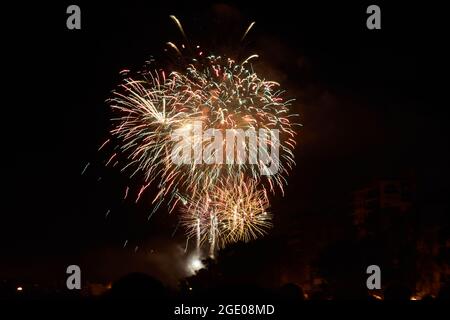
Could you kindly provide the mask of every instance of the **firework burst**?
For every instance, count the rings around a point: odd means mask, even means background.
[[[276,89],[279,85],[275,82],[262,80],[252,70],[245,67],[249,59],[242,64],[237,64],[232,60],[211,56],[201,70],[190,64],[184,72],[173,72],[168,76],[151,73],[142,74],[142,80],[126,79],[109,101],[111,106],[120,116],[114,118],[115,128],[110,132],[119,139],[121,152],[128,154],[129,161],[123,169],[134,168],[133,175],[138,171],[143,172],[146,181],[152,181],[157,177],[161,179],[160,188],[164,190],[158,197],[181,189],[191,192],[199,188],[208,189],[221,178],[246,173],[259,182],[261,178],[261,164],[228,165],[223,163],[215,164],[201,164],[195,163],[179,165],[173,164],[170,156],[176,145],[170,134],[175,130],[184,129],[191,131],[192,123],[201,121],[203,128],[243,130],[279,129],[283,136],[280,145],[280,170],[274,175],[264,176],[273,192],[275,183],[282,190],[285,183],[285,176],[294,164],[293,148],[295,147],[295,133],[291,119],[294,115],[289,113],[290,101],[285,101],[282,97],[283,91]],[[243,145],[247,154],[256,153],[261,141]],[[201,149],[207,148],[209,142],[195,136],[195,132],[191,132],[193,143],[201,143]],[[264,142],[270,146],[274,141],[266,137]]]
[[[182,204],[180,221],[186,229],[188,239],[195,238],[198,246],[208,241],[213,251],[231,242],[252,240],[264,234],[271,225],[271,216],[267,211],[269,205],[268,192],[274,193],[279,189],[282,193],[286,182],[285,178],[295,164],[293,152],[295,145],[294,115],[290,110],[291,100],[283,98],[284,92],[276,82],[264,80],[253,69],[249,61],[258,56],[253,55],[241,62],[221,56],[210,55],[205,57],[196,57],[179,69],[166,73],[162,71],[142,71],[135,76],[126,78],[108,101],[114,113],[112,135],[117,143],[117,152],[125,159],[121,170],[129,172],[132,177],[139,172],[145,180],[137,198],[141,197],[148,185],[154,184],[159,190],[153,200],[154,206],[152,213],[166,200],[171,211]],[[177,164],[172,159],[173,152],[178,152],[172,133],[185,131],[194,148],[206,150],[212,142],[202,138],[202,131],[209,129],[243,131],[277,130],[280,134],[279,141],[279,170],[271,175],[264,174],[262,162],[233,164],[217,161],[194,162]],[[267,145],[269,149],[262,149],[263,153],[275,147],[273,138],[259,135],[253,143],[246,143],[246,139],[239,142],[249,156],[261,151],[261,144]],[[185,33],[178,19],[172,17],[185,37]],[[199,132],[192,128],[199,122],[201,127]],[[173,43],[168,44],[177,51],[181,53]],[[214,160],[218,152],[209,155]],[[242,37],[247,35],[253,23]]]
[[[185,204],[182,209],[181,221],[186,231],[187,237],[197,239],[198,246],[204,243],[209,243],[211,252],[213,256],[215,248],[224,248],[227,244],[241,241],[248,242],[266,234],[268,230],[272,227],[271,215],[268,211],[269,207],[269,201],[265,189],[258,189],[257,183],[251,179],[245,179],[242,174],[239,178],[228,178],[219,182],[210,192],[203,194],[197,194],[192,197],[183,199]]]

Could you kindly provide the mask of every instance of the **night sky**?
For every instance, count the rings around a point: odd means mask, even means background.
[[[191,42],[213,52],[225,52],[230,55],[248,56],[256,52],[261,57],[254,63],[256,68],[288,89],[288,95],[297,99],[294,108],[301,115],[296,158],[297,165],[289,178],[285,196],[272,199],[276,226],[269,237],[283,234],[288,226],[297,223],[307,227],[314,220],[314,227],[344,232],[350,217],[349,198],[352,191],[378,178],[414,176],[419,186],[418,196],[424,207],[448,208],[448,105],[436,100],[443,82],[436,74],[441,73],[441,47],[445,40],[432,11],[409,2],[397,6],[382,4],[382,29],[371,31],[365,27],[367,5],[372,3],[349,4],[302,1],[294,8],[291,2],[266,4],[234,4],[229,2],[191,5],[148,1],[128,2],[117,4],[74,1],[12,8],[13,16],[8,25],[11,32],[7,35],[9,59],[4,62],[11,72],[2,105],[8,114],[4,116],[3,173],[3,197],[1,215],[1,278],[46,282],[65,280],[65,266],[78,263],[89,279],[104,282],[133,270],[147,271],[169,282],[174,280],[161,270],[169,268],[175,274],[183,273],[178,264],[183,262],[184,237],[181,230],[174,231],[178,220],[162,209],[147,221],[152,196],[138,204],[122,201],[125,186],[139,187],[139,179],[129,181],[127,176],[114,169],[105,169],[103,164],[109,156],[96,150],[108,136],[110,111],[105,101],[120,80],[119,72],[123,69],[139,70],[151,55],[163,65],[168,58],[164,51],[166,41],[180,42],[182,38],[168,15],[174,14],[180,19]],[[82,13],[82,30],[66,30],[66,7],[73,2],[80,5]],[[257,22],[243,45],[238,41],[251,21]],[[83,176],[81,172],[89,161],[90,165]],[[147,258],[151,249],[155,257]]]

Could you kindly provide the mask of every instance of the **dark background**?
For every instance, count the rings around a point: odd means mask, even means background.
[[[224,50],[229,54],[260,54],[255,66],[287,88],[289,96],[297,98],[295,109],[300,113],[303,126],[299,133],[296,166],[289,180],[285,197],[274,198],[272,211],[276,217],[274,235],[281,235],[288,225],[298,222],[307,227],[314,221],[313,234],[316,230],[345,233],[349,219],[349,194],[373,179],[414,175],[420,187],[418,197],[427,204],[448,208],[448,110],[446,102],[437,99],[448,80],[441,77],[444,54],[441,50],[447,38],[441,28],[438,5],[402,2],[396,4],[375,2],[382,10],[382,30],[366,29],[366,9],[372,2],[353,3],[310,1],[236,4],[232,2],[188,4],[146,1],[116,3],[75,1],[81,8],[82,30],[66,30],[66,9],[72,2],[59,3],[33,4],[18,3],[4,12],[5,34],[3,51],[9,56],[3,60],[6,77],[2,102],[3,114],[3,197],[1,213],[0,276],[5,279],[51,282],[65,279],[65,266],[78,263],[91,281],[107,281],[132,270],[144,270],[162,277],[168,282],[175,281],[160,270],[184,259],[178,249],[185,247],[182,232],[176,229],[176,218],[161,210],[148,222],[149,203],[122,202],[125,185],[139,188],[139,180],[130,180],[116,170],[102,167],[108,155],[96,150],[107,137],[110,113],[105,100],[120,80],[119,73],[122,69],[138,70],[150,56],[165,62],[165,42],[183,40],[168,15],[173,14],[180,19],[191,41],[213,52]],[[257,21],[243,45],[238,41],[251,21]],[[139,255],[153,250],[161,255],[150,260]],[[83,176],[81,172],[89,161],[90,165]],[[172,266],[175,279],[180,270]]]

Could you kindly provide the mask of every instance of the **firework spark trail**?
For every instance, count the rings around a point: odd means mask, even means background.
[[[129,188],[127,185],[125,192],[123,200],[127,199],[129,190]]]
[[[88,162],[84,167],[81,173],[81,175],[83,175],[89,166],[90,164],[90,162]]]
[[[253,26],[254,26],[255,22],[256,21],[252,22],[246,30],[241,39],[241,43],[243,41]]]
[[[196,245],[197,253],[199,253],[201,242],[201,226],[200,219],[197,218],[196,233]]]
[[[107,139],[98,149],[98,151],[102,150],[106,144],[108,144],[110,141],[110,139]]]
[[[214,255],[216,247],[216,243],[217,225],[217,218],[215,214],[211,212],[210,217],[211,222],[210,233],[210,251],[209,256],[214,259]]]

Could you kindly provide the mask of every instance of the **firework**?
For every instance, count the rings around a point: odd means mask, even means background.
[[[198,247],[204,243],[209,243],[211,256],[216,248],[221,248],[230,243],[241,241],[247,242],[255,239],[267,233],[268,229],[272,228],[271,215],[268,211],[269,203],[266,191],[263,189],[258,189],[257,183],[251,179],[245,179],[242,174],[240,178],[230,178],[223,180],[214,187],[210,192],[203,194],[198,194],[186,200],[182,211],[181,220],[183,225],[187,231],[187,237],[196,239]]]
[[[140,80],[126,79],[109,101],[112,107],[120,116],[113,119],[116,123],[112,133],[119,141],[121,152],[128,155],[128,161],[123,169],[132,168],[132,176],[138,171],[143,172],[145,181],[153,182],[156,178],[160,179],[158,197],[163,197],[176,191],[195,192],[199,188],[207,190],[220,179],[245,173],[258,181],[262,178],[260,164],[227,165],[222,163],[216,164],[201,164],[193,162],[189,164],[175,165],[170,156],[176,145],[171,136],[175,130],[186,129],[191,135],[193,143],[201,143],[200,149],[207,148],[209,141],[202,141],[201,134],[207,128],[242,130],[267,130],[278,129],[283,136],[280,146],[280,169],[277,174],[263,176],[273,192],[275,184],[283,191],[285,176],[294,164],[293,148],[295,147],[295,133],[289,110],[290,101],[282,100],[282,91],[277,89],[277,83],[260,79],[255,72],[245,67],[248,61],[242,64],[236,64],[233,60],[210,56],[200,70],[191,63],[184,72],[173,72],[167,77],[158,73],[145,73]],[[256,153],[261,142],[257,141],[252,145],[245,145],[246,154]],[[193,123],[202,123],[200,137],[191,129]],[[274,142],[266,137],[264,143],[270,146]]]
[[[145,70],[132,77],[127,77],[108,101],[114,113],[112,135],[116,144],[116,150],[108,162],[123,163],[122,170],[129,172],[130,176],[141,174],[144,182],[137,196],[138,201],[151,183],[159,189],[153,200],[154,208],[151,214],[166,200],[170,210],[182,206],[180,218],[189,238],[196,238],[197,247],[206,242],[210,243],[211,252],[231,242],[252,240],[265,233],[271,226],[271,217],[267,210],[269,206],[268,192],[275,193],[278,189],[283,193],[287,175],[295,164],[293,152],[295,145],[294,115],[290,110],[291,100],[284,98],[284,92],[276,82],[266,80],[254,71],[250,61],[258,56],[253,55],[241,62],[222,56],[212,55],[204,56],[202,51],[189,62],[172,72]],[[277,172],[265,175],[262,160],[231,164],[223,161],[214,161],[218,155],[217,150],[204,157],[204,151],[211,147],[211,141],[204,138],[203,132],[211,127],[222,132],[230,130],[237,132],[256,132],[276,130],[280,134],[279,139],[263,135],[255,135],[253,143],[236,140],[249,158],[259,152],[268,157],[268,150],[275,148],[274,141],[279,149],[279,166]],[[173,136],[174,132],[181,133],[191,144],[193,150],[202,150],[204,160],[179,163],[173,162],[173,155],[181,151]],[[183,35],[187,39],[179,20],[172,16]],[[168,43],[178,53],[182,53],[174,43]],[[224,140],[220,146],[225,151],[228,141]],[[253,26],[253,22],[243,35],[242,41]]]

